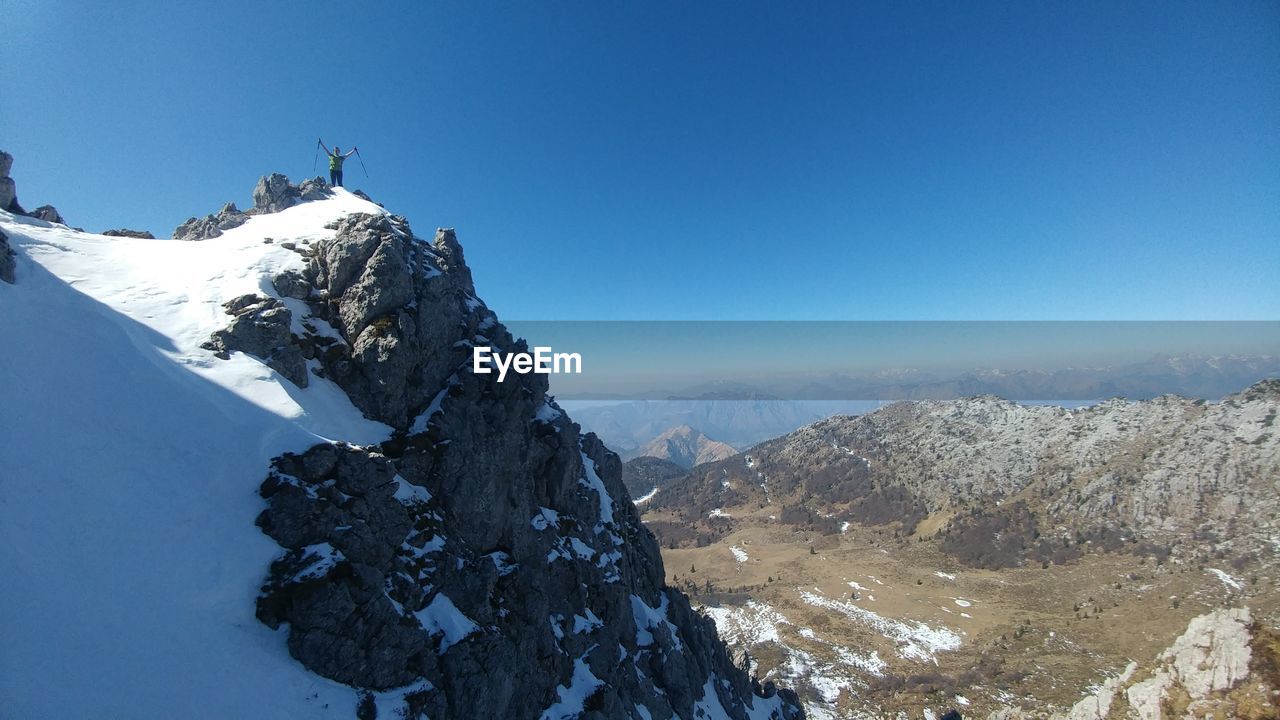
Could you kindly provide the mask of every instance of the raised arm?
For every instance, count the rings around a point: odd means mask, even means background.
[[[318,138],[318,143],[321,148],[325,150],[326,154],[333,155],[333,154],[327,146],[325,146],[321,139]]]
[[[350,151],[344,154],[343,157],[349,157],[357,152],[358,152],[358,147],[353,147]]]

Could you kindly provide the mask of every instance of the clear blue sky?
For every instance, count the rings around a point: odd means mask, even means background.
[[[257,177],[275,170],[299,179],[312,173],[314,138],[362,149],[371,178],[349,163],[347,185],[363,188],[428,236],[436,225],[457,227],[483,297],[506,318],[541,319],[1280,319],[1280,2],[1047,3],[653,2],[378,3],[376,11],[351,2],[103,3],[6,1],[0,62],[0,147],[15,154],[19,197],[27,207],[52,202],[75,224],[98,230],[127,224],[166,234],[180,221],[232,199],[245,206]]]

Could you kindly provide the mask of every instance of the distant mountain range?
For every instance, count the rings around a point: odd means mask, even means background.
[[[771,401],[795,400],[812,401],[859,401],[946,400],[987,394],[1017,401],[1097,401],[1115,397],[1148,399],[1168,393],[1214,401],[1264,379],[1280,377],[1280,357],[1272,355],[1181,355],[1155,357],[1139,362],[1097,367],[1071,367],[1055,369],[981,368],[949,374],[909,368],[890,368],[869,374],[838,374],[760,382],[740,382],[726,379],[699,384],[674,391],[656,390],[617,398],[564,396],[570,400]]]
[[[1181,355],[1155,358],[1142,362],[1109,367],[1044,370],[977,369],[954,377],[946,377],[915,371],[868,377],[833,377],[789,387],[768,388],[777,396],[801,399],[946,400],[981,395],[993,395],[1014,401],[1095,401],[1118,397],[1139,400],[1170,394],[1210,400],[1217,400],[1263,379],[1280,377],[1280,358],[1269,356],[1213,356]]]
[[[762,441],[783,435],[815,421],[838,414],[860,414],[881,406],[879,402],[842,402],[767,400],[657,400],[624,402],[613,404],[562,402],[586,431],[594,432],[604,440],[607,446],[625,459],[647,454],[643,449],[673,427],[686,425],[737,449],[744,449]]]

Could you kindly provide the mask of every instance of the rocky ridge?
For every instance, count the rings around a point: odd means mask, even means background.
[[[197,241],[218,237],[225,231],[242,225],[253,215],[276,212],[305,201],[320,200],[331,196],[332,192],[322,178],[318,177],[304,181],[300,186],[293,185],[285,175],[274,173],[260,179],[253,191],[254,206],[246,211],[241,212],[233,202],[228,202],[216,213],[207,215],[202,218],[192,217],[174,229],[173,239],[188,241]]]
[[[783,519],[834,534],[843,522],[871,525],[895,524],[902,533],[926,532],[965,564],[1001,568],[1026,562],[1066,562],[1086,548],[1162,553],[1174,539],[1194,534],[1241,541],[1239,552],[1267,543],[1276,533],[1277,499],[1273,481],[1280,473],[1280,433],[1275,422],[1280,406],[1280,381],[1266,380],[1214,404],[1169,395],[1138,403],[1117,399],[1074,410],[1053,406],[1024,406],[990,396],[954,401],[903,402],[862,416],[829,418],[719,463],[701,467],[654,498],[646,509],[671,509],[694,521],[712,509],[773,502],[783,505]]]
[[[332,224],[333,237],[295,249],[305,257],[305,270],[281,273],[272,284],[277,296],[246,296],[227,303],[234,320],[207,345],[222,356],[236,349],[255,355],[300,387],[315,373],[336,381],[365,415],[397,429],[392,439],[376,448],[324,443],[303,454],[276,457],[260,491],[267,503],[257,525],[283,547],[258,598],[258,619],[272,627],[288,625],[290,651],[306,668],[367,692],[361,712],[396,711],[411,717],[581,717],[690,718],[702,712],[734,718],[801,717],[794,694],[755,682],[731,661],[710,620],[692,610],[685,595],[666,586],[657,543],[641,523],[622,483],[620,460],[593,436],[582,432],[547,396],[546,376],[473,375],[467,362],[472,346],[484,344],[506,352],[524,349],[477,297],[454,231],[438,230],[432,243],[417,238],[403,217],[353,214]],[[255,212],[271,212],[324,195],[271,176],[255,189]],[[232,208],[174,233],[193,240],[238,219]]]

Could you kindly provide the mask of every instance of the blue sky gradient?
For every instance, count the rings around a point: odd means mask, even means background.
[[[262,173],[311,176],[315,138],[361,149],[371,177],[349,162],[346,180],[409,219],[421,236],[438,225],[457,227],[482,296],[504,317],[530,319],[1280,319],[1280,3],[1187,3],[382,3],[375,10],[346,3],[96,3],[7,1],[0,67],[0,147],[14,154],[19,197],[27,207],[53,202],[73,224],[95,230],[128,225],[166,234],[189,215],[211,213],[226,199],[248,205],[251,186]]]

